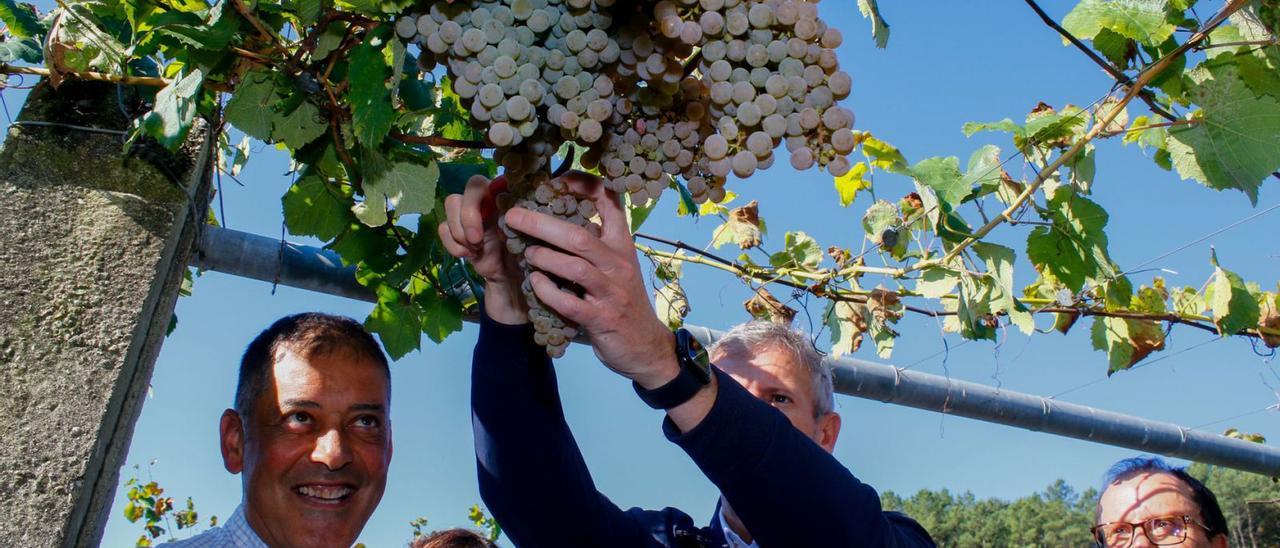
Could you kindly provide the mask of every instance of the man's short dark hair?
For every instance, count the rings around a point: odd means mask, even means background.
[[[1190,487],[1193,493],[1193,502],[1200,508],[1201,516],[1208,531],[1209,538],[1228,534],[1228,526],[1222,510],[1214,494],[1204,483],[1187,473],[1185,468],[1172,466],[1159,457],[1149,456],[1140,456],[1124,459],[1112,465],[1104,476],[1103,491],[1113,484],[1139,474],[1146,474],[1162,473],[1172,475]],[[1099,503],[1095,523],[1100,516],[1101,508]]]
[[[250,415],[256,398],[265,391],[270,381],[271,367],[280,351],[286,348],[305,358],[330,354],[339,350],[349,352],[355,357],[367,359],[380,365],[390,383],[390,374],[387,360],[378,344],[359,322],[347,317],[315,312],[287,316],[278,320],[256,337],[247,347],[242,357],[234,405],[237,412],[244,416]]]
[[[485,537],[471,530],[459,528],[435,532],[429,535],[416,537],[410,542],[410,548],[494,548],[494,544]]]

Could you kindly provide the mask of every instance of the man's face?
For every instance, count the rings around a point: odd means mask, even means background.
[[[1099,524],[1118,522],[1139,523],[1149,519],[1168,516],[1189,516],[1197,522],[1203,524],[1204,520],[1199,507],[1194,501],[1194,494],[1190,486],[1172,475],[1165,473],[1141,473],[1111,484],[1102,494],[1099,501]],[[1188,524],[1186,541],[1178,546],[1187,548],[1226,547],[1226,537],[1222,535],[1210,540],[1204,528],[1194,524]],[[1139,547],[1153,546],[1144,532],[1134,528],[1132,546]]]
[[[242,418],[229,409],[222,418],[223,461],[231,473],[242,473],[248,522],[263,540],[273,547],[350,547],[381,499],[392,453],[391,430],[389,420],[389,384],[380,364],[340,349],[334,352],[305,358],[290,350],[282,350],[276,357],[269,386],[255,401],[251,417]]]
[[[719,349],[710,359],[718,367],[733,378],[757,398],[772,405],[784,414],[796,428],[808,436],[828,452],[832,452],[840,430],[840,416],[833,412],[817,418],[814,413],[817,400],[809,370],[788,351],[772,345],[756,349],[747,349],[740,346]]]

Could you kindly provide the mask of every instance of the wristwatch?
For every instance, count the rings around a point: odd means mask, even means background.
[[[649,391],[633,381],[633,387],[641,399],[650,407],[663,410],[672,408],[684,403],[694,396],[700,389],[711,382],[711,364],[704,348],[688,330],[681,328],[675,331],[676,345],[675,353],[680,370],[675,378],[662,386]]]

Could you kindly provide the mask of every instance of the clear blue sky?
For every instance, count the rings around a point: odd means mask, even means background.
[[[966,157],[984,143],[1011,148],[1004,135],[989,134],[967,139],[959,132],[963,122],[1022,117],[1041,100],[1055,106],[1091,104],[1113,83],[1078,52],[1065,46],[1022,2],[882,2],[893,33],[887,50],[876,50],[852,0],[828,0],[819,7],[824,18],[846,32],[839,62],[853,76],[854,92],[846,103],[857,113],[856,125],[898,146],[911,161],[937,155]],[[938,353],[944,337],[931,319],[904,319],[892,364],[1047,396],[1092,383],[1060,399],[1218,432],[1230,426],[1280,439],[1274,413],[1257,412],[1276,402],[1280,375],[1242,339],[1214,341],[1138,370],[1105,379],[1106,356],[1090,349],[1085,322],[1068,336],[1012,333],[1001,343],[961,343],[957,335],[945,335],[952,348],[945,363]],[[283,314],[316,309],[364,318],[371,305],[262,283],[209,272],[196,280],[194,296],[178,302],[179,329],[165,342],[122,478],[138,463],[176,498],[194,497],[202,514],[228,515],[240,499],[240,480],[222,469],[216,440],[218,415],[231,402],[239,353],[258,331]],[[1080,488],[1095,485],[1104,468],[1130,451],[842,396],[837,398],[845,426],[835,455],[866,483],[902,494],[941,488],[1009,499],[1030,494],[1061,478]],[[426,515],[432,528],[464,525],[467,506],[480,501],[475,485],[468,403],[469,361],[477,330],[469,325],[443,344],[409,355],[393,365],[393,419],[396,449],[386,496],[360,539],[370,546],[397,546],[409,539],[409,520]],[[589,349],[576,347],[558,365],[567,415],[600,488],[622,506],[677,506],[705,522],[713,509],[717,491],[659,431],[660,415],[636,400],[628,383],[599,366]],[[1095,197],[1112,215],[1108,230],[1113,255],[1123,268],[1138,264],[1254,212],[1243,194],[1214,192],[1159,169],[1137,149],[1106,142],[1099,147]],[[772,233],[765,246],[777,250],[785,230],[802,229],[826,245],[861,246],[860,216],[871,200],[864,194],[848,209],[839,206],[829,177],[816,172],[796,173],[781,161],[768,171],[730,185],[745,200],[758,199]],[[1157,263],[1172,285],[1199,285],[1210,275],[1209,246],[1214,245],[1224,265],[1270,288],[1280,265],[1279,212],[1212,238]],[[285,156],[259,144],[239,187],[224,178],[225,223],[229,228],[274,236],[282,232],[279,199],[288,185]],[[689,322],[721,328],[748,319],[740,304],[748,296],[742,284],[720,273],[687,265],[685,282],[693,307]],[[707,242],[717,222],[676,219],[669,195],[643,230],[692,242]],[[117,497],[103,546],[131,546],[141,528],[122,519],[123,491]],[[1162,357],[1214,338],[1196,330],[1176,328]],[[896,200],[912,188],[906,179],[885,177],[875,187],[881,197]],[[1023,253],[1027,227],[1005,227],[995,237]],[[1274,180],[1261,189],[1259,209],[1280,201]],[[1074,2],[1045,2],[1058,20]],[[1032,280],[1030,266],[1019,262],[1018,287]],[[1134,282],[1149,283],[1151,272],[1134,276]],[[816,321],[823,307],[815,301],[810,310]],[[807,327],[803,310],[796,325]],[[876,359],[867,348],[859,357]]]

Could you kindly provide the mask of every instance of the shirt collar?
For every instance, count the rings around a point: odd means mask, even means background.
[[[223,526],[225,533],[229,538],[232,546],[248,548],[270,548],[252,528],[246,519],[244,506],[242,502]]]
[[[731,548],[759,548],[755,542],[750,543],[746,542],[730,528],[729,523],[724,514],[725,507],[722,503],[719,507],[719,512],[718,516],[721,527],[723,531],[726,543]]]

